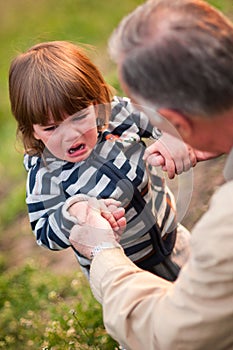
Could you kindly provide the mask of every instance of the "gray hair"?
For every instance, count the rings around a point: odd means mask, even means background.
[[[233,108],[233,25],[225,16],[202,0],[149,0],[123,19],[109,40],[109,49],[112,59],[119,65],[121,77],[131,93],[139,96],[158,107],[175,109],[191,115],[202,115],[208,117],[213,116]]]

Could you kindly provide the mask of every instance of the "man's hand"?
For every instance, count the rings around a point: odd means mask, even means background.
[[[221,156],[224,153],[220,153],[212,152],[202,151],[194,149],[195,155],[198,162],[208,160]]]
[[[160,138],[152,144],[146,148],[143,158],[144,160],[153,166],[160,166],[162,170],[167,172],[168,177],[171,179],[176,175],[189,170],[190,168],[195,166],[197,162],[203,161],[215,158],[221,155],[220,153],[206,152],[195,149],[185,143],[180,139],[165,132],[164,132]]]
[[[124,232],[126,225],[125,212],[124,208],[120,206],[121,204],[120,202],[110,198],[111,199],[98,199],[98,206],[100,213],[109,223],[115,235],[116,240],[119,242],[122,234]],[[69,213],[73,216],[78,218],[80,224],[85,224],[87,216],[87,211],[90,203],[86,200],[84,201],[80,201],[73,204],[69,209]]]
[[[190,168],[196,166],[197,160],[194,150],[192,148],[176,137],[164,132],[162,136],[145,150],[143,159],[153,166],[161,166],[162,170],[166,171],[168,176],[170,179],[174,178],[175,174],[180,174],[185,171],[188,171]]]

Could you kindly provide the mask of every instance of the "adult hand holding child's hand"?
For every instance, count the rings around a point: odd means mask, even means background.
[[[77,251],[89,259],[93,258],[95,248],[104,245],[106,248],[111,247],[118,247],[119,235],[116,240],[116,235],[119,230],[121,235],[122,231],[121,227],[115,234],[109,222],[106,218],[102,216],[103,208],[103,203],[95,198],[91,198],[87,201],[83,202],[80,206],[79,218],[83,217],[82,218],[82,223],[74,226],[71,231],[69,239],[71,243]],[[119,214],[120,211],[116,210],[115,212]],[[106,211],[105,216],[109,215]],[[120,221],[123,223],[122,216]],[[114,205],[113,203],[110,205]]]

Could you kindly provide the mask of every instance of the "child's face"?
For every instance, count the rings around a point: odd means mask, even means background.
[[[65,116],[65,121],[56,124],[52,119],[48,120],[48,125],[44,126],[45,125],[35,124],[33,125],[35,138],[42,141],[47,149],[55,156],[60,159],[70,162],[79,162],[85,160],[89,156],[96,144],[98,135],[97,131],[95,110],[92,104],[91,106],[71,116]]]

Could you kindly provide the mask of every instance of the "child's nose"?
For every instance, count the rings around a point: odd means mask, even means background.
[[[62,135],[62,137],[66,139],[70,139],[74,137],[77,138],[77,136],[81,136],[82,134],[82,132],[78,126],[73,123],[69,122],[65,123],[64,122],[61,126],[60,131]]]

